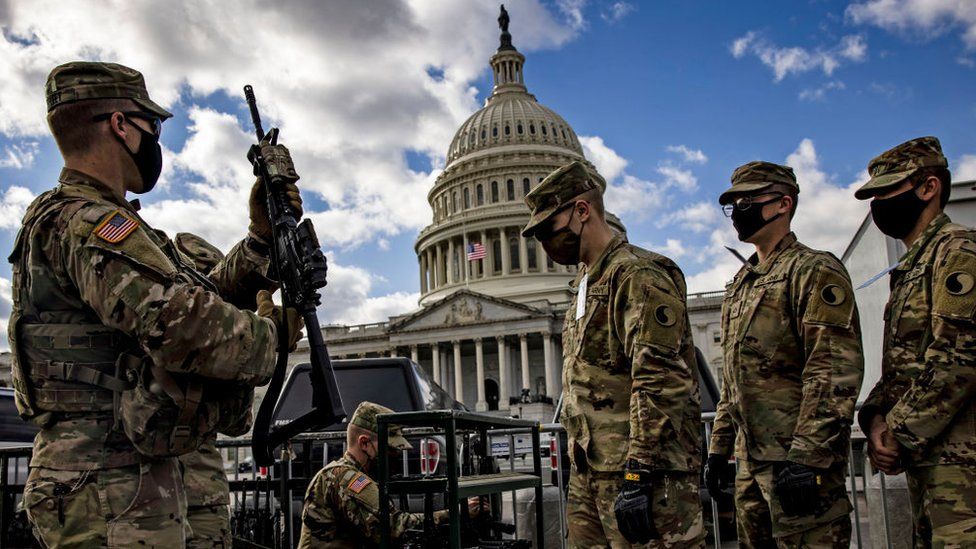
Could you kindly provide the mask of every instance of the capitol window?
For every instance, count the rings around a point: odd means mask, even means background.
[[[534,135],[536,132],[535,127],[533,123],[530,123],[529,128],[529,132]]]
[[[491,202],[496,204],[499,200],[499,190],[497,181],[491,181]]]
[[[482,140],[486,139],[486,129],[483,127],[481,131],[481,135],[480,136]]]
[[[501,243],[500,239],[493,239],[492,244],[492,248],[493,270],[494,273],[500,273],[502,270]]]
[[[542,135],[546,136],[547,134],[547,129],[545,125],[543,124],[541,127],[541,129]]]
[[[511,130],[509,125],[507,124],[506,123],[504,130],[505,135],[507,136],[511,134]]]
[[[463,208],[466,209],[470,208],[470,193],[469,188],[465,187],[463,190]]]
[[[527,254],[527,270],[532,271],[538,271],[538,266],[536,244],[536,238],[526,238]]]
[[[519,249],[519,237],[509,237],[509,244],[510,266],[513,273],[521,270]]]
[[[523,196],[529,194],[530,190],[530,182],[528,178],[524,178],[522,182],[523,192]]]
[[[521,122],[518,122],[517,127],[517,133],[520,135],[524,133],[523,128],[523,126]]]
[[[476,205],[480,206],[484,204],[484,196],[483,187],[480,183],[476,187]]]
[[[498,135],[498,130],[497,126],[493,126],[492,131],[492,135],[493,137],[497,137]]]
[[[512,179],[508,179],[506,184],[507,198],[508,201],[515,201],[515,191],[514,182]]]
[[[452,198],[451,213],[453,213],[457,212],[457,193],[456,191],[452,193]]]

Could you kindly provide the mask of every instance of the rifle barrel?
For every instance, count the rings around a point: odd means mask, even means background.
[[[263,140],[265,135],[262,125],[259,112],[256,104],[256,100],[252,86],[248,84],[244,86],[244,93],[250,112],[256,135],[259,142]]]

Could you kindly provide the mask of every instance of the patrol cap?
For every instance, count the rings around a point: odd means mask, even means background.
[[[798,194],[799,189],[793,169],[790,167],[764,161],[753,161],[739,167],[733,172],[731,179],[731,187],[721,194],[719,198],[719,204],[724,205],[731,203],[737,195],[750,194],[776,184],[783,184],[794,188]]]
[[[151,100],[142,74],[138,71],[120,64],[99,62],[76,61],[59,65],[52,70],[47,79],[46,88],[47,112],[60,105],[82,100],[97,99],[130,99],[147,111],[165,120],[173,115]]]
[[[565,205],[581,194],[595,188],[602,188],[594,179],[581,162],[574,161],[559,168],[551,173],[534,189],[523,198],[531,211],[531,218],[521,232],[522,237],[528,237],[533,234],[538,225],[546,221],[561,209]]]
[[[870,161],[868,168],[871,179],[855,192],[855,198],[862,200],[870,198],[877,194],[882,194],[901,184],[919,169],[927,167],[948,167],[948,163],[942,151],[940,142],[936,137],[927,136],[910,140],[884,152]]]
[[[360,427],[373,433],[378,433],[377,422],[377,416],[381,414],[390,414],[395,413],[393,410],[378,404],[366,401],[362,401],[356,409],[349,423]],[[390,447],[400,450],[408,450],[413,447],[402,435],[401,429],[397,426],[391,425],[389,429],[389,437],[388,439]]]

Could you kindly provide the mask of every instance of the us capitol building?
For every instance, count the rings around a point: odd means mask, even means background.
[[[411,357],[444,389],[472,409],[508,411],[511,404],[532,408],[542,418],[561,392],[562,343],[561,333],[564,314],[574,297],[569,288],[577,269],[552,263],[534,238],[521,238],[520,231],[530,218],[522,198],[553,170],[575,159],[584,163],[596,181],[605,188],[607,184],[586,158],[575,131],[560,115],[538,102],[526,87],[523,69],[526,58],[514,47],[508,29],[508,15],[503,11],[499,21],[502,31],[498,51],[489,59],[495,85],[484,106],[461,124],[447,150],[446,165],[428,194],[433,221],[418,234],[414,247],[418,259],[420,288],[419,310],[378,323],[353,326],[330,326],[323,329],[331,354],[337,358],[393,356]],[[719,341],[721,292],[688,297],[695,341],[713,366],[722,359]],[[626,232],[622,222],[609,212],[606,219],[615,230]],[[308,361],[301,347],[289,362]]]

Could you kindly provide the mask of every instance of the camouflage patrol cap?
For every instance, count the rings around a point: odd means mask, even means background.
[[[534,234],[536,228],[555,214],[564,206],[581,194],[595,188],[602,188],[581,162],[574,161],[559,168],[551,173],[534,189],[523,198],[525,202],[531,210],[532,216],[521,232],[523,237],[528,237]]]
[[[868,199],[877,194],[882,194],[899,185],[919,169],[927,167],[948,167],[948,162],[943,154],[939,140],[935,137],[929,136],[913,139],[901,144],[883,153],[870,161],[868,168],[871,179],[855,192],[855,197],[860,200]]]
[[[151,100],[142,74],[138,71],[119,64],[99,62],[76,61],[60,65],[52,70],[46,82],[46,96],[48,113],[59,105],[76,101],[92,99],[130,99],[147,111],[165,120],[173,115]]]
[[[393,410],[378,404],[366,401],[362,401],[356,409],[349,423],[360,427],[373,433],[378,433],[377,422],[377,416],[381,414],[390,414],[395,413]],[[408,450],[413,447],[403,436],[399,427],[391,425],[389,431],[389,447],[401,450]]]
[[[722,205],[731,203],[737,195],[751,194],[775,184],[783,184],[794,188],[798,194],[799,189],[793,169],[790,167],[763,161],[753,161],[739,167],[733,172],[731,179],[731,187],[721,194],[718,201]]]

